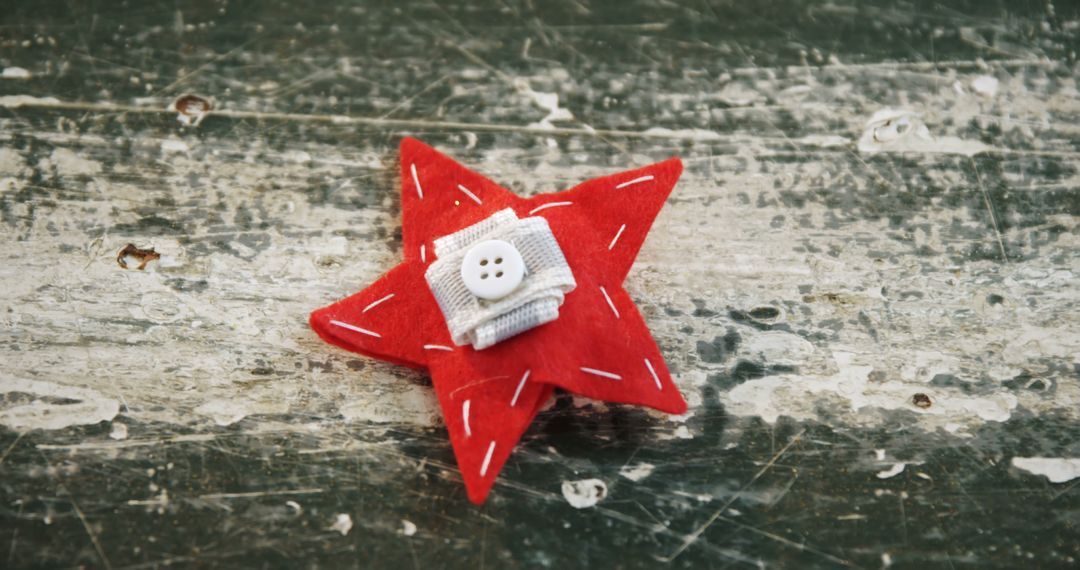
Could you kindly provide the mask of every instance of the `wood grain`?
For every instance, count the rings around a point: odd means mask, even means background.
[[[1077,458],[1080,357],[1080,217],[1076,7],[1012,3],[773,2],[533,2],[225,4],[15,2],[0,22],[0,299],[3,327],[0,336],[0,559],[5,567],[315,566],[701,566],[856,567],[1073,565],[1080,554],[1075,537],[1076,479],[1055,483],[1012,458]],[[422,374],[346,354],[319,341],[306,325],[308,311],[358,290],[395,264],[402,254],[395,147],[404,135],[419,137],[523,195],[556,191],[588,178],[680,155],[687,169],[626,280],[692,409],[680,418],[562,396],[539,418],[482,509],[467,504],[428,381]],[[608,495],[594,507],[575,510],[560,493],[563,481],[604,480]],[[198,126],[184,126],[168,105],[185,92],[208,98],[214,108]],[[116,257],[129,244],[161,254],[142,270]],[[867,125],[883,109],[893,118]]]

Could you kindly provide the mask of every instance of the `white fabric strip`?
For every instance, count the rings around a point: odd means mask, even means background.
[[[425,274],[428,284],[445,318],[453,340],[458,346],[471,345],[478,351],[542,324],[555,320],[565,295],[576,287],[576,282],[561,250],[546,220],[539,217],[518,219],[512,210],[505,209],[467,228],[435,240],[434,245],[437,260],[430,265]],[[461,264],[470,246],[481,241],[495,239],[505,241],[513,245],[522,256],[526,267],[526,276],[520,285],[507,296],[493,301],[480,299],[469,291],[461,277]]]

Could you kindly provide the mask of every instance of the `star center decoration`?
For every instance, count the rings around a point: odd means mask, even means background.
[[[622,284],[652,224],[682,172],[681,160],[674,158],[645,167],[589,180],[565,191],[522,198],[414,138],[404,138],[400,146],[404,260],[362,291],[311,313],[310,325],[322,339],[347,350],[416,369],[426,369],[430,374],[470,501],[482,504],[519,439],[556,388],[597,400],[645,406],[678,415],[688,409],[639,311]],[[425,275],[437,258],[438,241],[508,210],[523,220],[541,216],[554,237],[576,284],[561,300],[557,318],[481,349],[455,343],[442,309]],[[526,258],[523,284],[531,279]]]

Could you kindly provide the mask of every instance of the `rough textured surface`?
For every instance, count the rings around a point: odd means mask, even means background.
[[[74,3],[18,0],[5,7],[0,26],[0,362],[0,566],[424,566],[454,561],[467,567],[652,566],[1056,567],[1077,565],[1078,483],[1062,470],[1080,456],[1080,215],[1077,62],[1080,15],[1072,4],[993,2],[523,2],[322,4],[219,2]],[[587,178],[681,154],[687,169],[625,283],[653,331],[692,409],[678,419],[563,397],[540,416],[482,509],[465,501],[429,383],[418,373],[345,354],[321,343],[305,326],[306,313],[365,285],[397,261],[401,248],[395,150],[403,135],[420,136],[524,195],[559,190]],[[207,97],[215,109],[196,126],[184,126],[169,105],[184,92]],[[607,496],[578,511],[562,496],[562,481],[602,480]],[[116,258],[128,242],[160,253],[142,272]]]

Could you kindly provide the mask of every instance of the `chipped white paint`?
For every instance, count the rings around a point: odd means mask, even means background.
[[[42,170],[53,170],[58,176],[91,176],[100,174],[103,168],[100,162],[87,158],[84,153],[77,153],[66,148],[56,148],[51,154],[47,162],[43,160],[38,166]]]
[[[794,366],[804,362],[815,354],[814,345],[799,335],[783,331],[756,331],[747,333],[743,338],[743,344],[739,348],[739,357],[758,362],[766,362],[777,365],[787,365]]]
[[[994,77],[986,75],[982,75],[977,77],[971,81],[971,87],[974,92],[987,97],[992,97],[997,94],[999,86],[999,81]]]
[[[833,359],[837,372],[827,376],[784,374],[746,381],[721,396],[728,411],[737,415],[757,415],[772,424],[782,415],[800,419],[812,419],[818,417],[817,408],[821,403],[830,401],[835,403],[831,408],[842,417],[855,421],[855,415],[865,411],[895,409],[926,417],[924,425],[944,428],[945,424],[962,422],[970,426],[985,421],[1001,422],[1007,420],[1018,404],[1017,396],[1004,392],[981,396],[950,391],[947,397],[901,381],[870,381],[870,375],[876,367],[861,362],[874,362],[879,359],[877,354],[858,355],[846,352],[833,352]],[[934,404],[929,408],[920,408],[912,405],[912,394],[919,391],[928,392]]]
[[[655,469],[655,465],[646,462],[642,462],[631,466],[629,465],[623,466],[619,471],[619,475],[625,478],[635,482],[642,480],[652,474]]]
[[[741,82],[737,81],[730,81],[713,94],[716,100],[730,107],[747,107],[765,101],[766,97],[760,91]]]
[[[690,440],[695,438],[694,434],[690,431],[688,426],[681,422],[668,431],[664,431],[656,433],[655,436],[658,440],[666,441],[679,440]],[[668,421],[675,422],[685,421],[685,418],[673,417]]]
[[[220,426],[227,426],[237,423],[251,414],[264,413],[264,414],[285,413],[289,410],[286,402],[271,400],[258,402],[242,398],[231,398],[229,399],[213,399],[197,407],[193,411],[197,414],[207,417]]]
[[[718,132],[701,129],[672,129],[661,127],[650,127],[643,132],[657,138],[661,138],[682,139],[696,141],[714,141],[723,139]]]
[[[353,527],[353,522],[351,516],[345,513],[340,513],[335,515],[335,517],[329,528],[329,530],[337,532],[344,536],[348,535]]]
[[[0,107],[11,108],[18,108],[26,106],[34,106],[47,107],[60,105],[61,101],[54,97],[39,97],[24,95],[5,95],[0,97]]]
[[[288,150],[282,154],[282,159],[288,162],[290,162],[303,165],[312,162],[313,158],[309,152],[302,150]]]
[[[792,141],[802,146],[826,148],[835,148],[847,146],[852,142],[850,138],[844,136],[834,135],[806,135]]]
[[[399,424],[423,427],[432,427],[442,423],[441,415],[436,397],[430,387],[413,385],[403,381],[383,387],[378,393],[378,397],[371,397],[365,389],[340,405],[339,412],[346,422],[353,423],[360,422],[378,424]]]
[[[119,440],[127,439],[128,435],[128,428],[126,424],[119,422],[113,421],[109,435],[110,439]]]
[[[12,66],[14,67],[5,67],[0,74],[0,78],[7,79],[29,79],[31,75],[30,71],[24,68]]]
[[[673,437],[677,439],[683,439],[687,440],[695,438],[688,427],[684,424],[676,427],[672,434]]]
[[[22,173],[26,166],[26,162],[21,153],[15,149],[7,147],[0,147],[0,174],[11,175]]]
[[[904,471],[906,467],[906,463],[901,462],[893,464],[890,468],[883,470],[876,473],[876,477],[880,479],[887,479],[898,475]]]
[[[191,151],[190,147],[185,141],[172,138],[161,140],[160,147],[163,154],[174,153],[186,153]]]
[[[917,113],[904,109],[887,109],[878,110],[867,122],[857,145],[859,151],[868,154],[875,154],[881,152],[903,152],[956,154],[971,156],[990,149],[985,144],[976,140],[967,140],[952,136],[933,137],[928,128]]]
[[[593,507],[607,496],[608,492],[606,484],[600,479],[591,478],[580,480],[572,480],[563,481],[561,485],[561,490],[562,494],[568,503],[575,509],[583,509]]]
[[[415,535],[418,529],[416,525],[412,522],[403,518],[402,525],[401,534],[407,537],[411,537]]]
[[[56,430],[78,425],[88,425],[111,420],[119,413],[119,402],[102,394],[95,389],[58,384],[52,382],[20,378],[0,373],[0,394],[24,393],[34,397],[31,402],[6,408],[0,411],[0,424],[17,431],[27,431],[35,429]],[[54,399],[56,403],[49,402]]]
[[[513,83],[516,90],[529,99],[536,106],[547,111],[547,115],[537,122],[530,124],[529,127],[539,129],[555,129],[554,121],[570,121],[574,119],[573,113],[559,105],[559,97],[557,93],[541,92],[533,90],[527,79],[517,78]]]
[[[1044,476],[1052,483],[1064,483],[1080,477],[1080,458],[1025,457],[1014,457],[1011,464],[1017,468],[1034,474]]]

